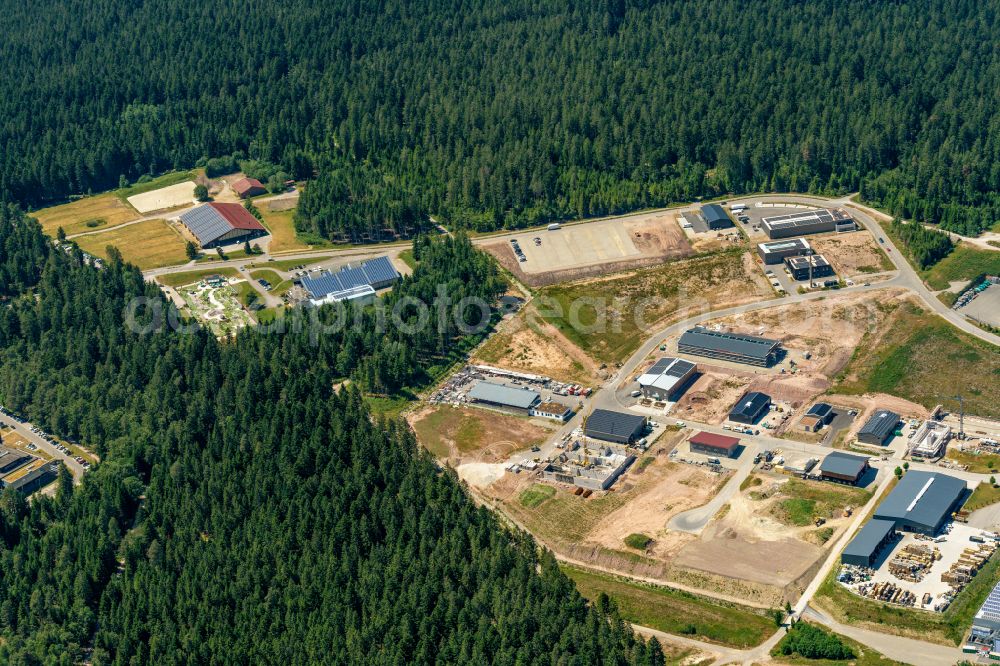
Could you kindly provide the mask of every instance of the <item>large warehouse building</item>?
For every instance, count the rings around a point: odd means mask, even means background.
[[[969,637],[963,649],[966,652],[979,652],[986,656],[1000,654],[1000,582],[992,590],[972,620]]]
[[[753,336],[718,332],[700,326],[696,326],[686,331],[679,340],[678,345],[679,352],[764,367],[769,367],[777,361],[780,349],[780,341]]]
[[[842,552],[841,559],[842,563],[864,567],[872,568],[885,548],[893,542],[896,536],[895,522],[887,520],[873,519],[862,528]]]
[[[874,512],[874,517],[883,520],[893,521],[897,529],[929,535],[935,535],[949,519],[965,497],[966,485],[963,480],[940,473],[911,470],[904,475],[898,484]]]
[[[854,221],[847,212],[841,209],[821,209],[804,211],[788,214],[763,218],[761,222],[761,229],[772,239],[778,239],[820,233],[839,231],[852,231],[857,228]]]
[[[479,381],[467,394],[472,401],[523,413],[527,413],[541,401],[540,394],[531,390],[483,381]]]
[[[709,231],[728,228],[734,226],[733,222],[722,207],[716,204],[709,204],[701,206],[701,214]]]
[[[756,423],[769,411],[771,404],[771,400],[769,396],[763,393],[755,391],[746,393],[737,401],[728,414],[728,419],[734,422],[748,425],[752,425]]]
[[[641,438],[646,431],[646,417],[603,409],[595,409],[586,420],[584,433],[587,437],[612,442],[624,444],[630,444]]]
[[[774,241],[762,243],[758,244],[758,253],[763,262],[767,265],[772,265],[781,264],[786,258],[808,254],[813,250],[808,241],[802,238],[793,238],[793,239]]]
[[[900,416],[892,411],[882,409],[876,411],[862,427],[857,436],[858,441],[869,444],[880,446],[884,446],[888,440],[892,437],[900,421]]]
[[[179,220],[197,240],[202,248],[213,248],[251,240],[266,235],[268,231],[254,216],[241,205],[236,203],[217,203],[213,202],[192,209],[181,214]]]
[[[353,294],[363,293],[370,297],[374,296],[375,290],[382,289],[390,286],[401,278],[387,256],[380,256],[355,266],[348,265],[336,273],[324,271],[315,275],[304,276],[301,280],[302,285],[308,293],[311,302],[315,305],[352,299]]]
[[[653,366],[641,375],[637,380],[644,397],[656,400],[676,400],[695,374],[697,370],[697,365],[685,360],[672,357],[663,357],[656,361]]]
[[[717,456],[721,458],[731,458],[735,456],[739,449],[740,440],[733,437],[700,431],[694,434],[689,441],[690,450],[695,453],[699,453],[712,456]]]

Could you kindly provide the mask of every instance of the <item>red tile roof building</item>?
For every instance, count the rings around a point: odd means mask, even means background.
[[[239,197],[244,199],[250,197],[266,193],[266,188],[259,180],[251,178],[243,178],[234,182],[231,186],[233,190]]]

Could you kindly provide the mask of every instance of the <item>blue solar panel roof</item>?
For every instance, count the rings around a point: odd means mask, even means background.
[[[380,287],[392,282],[399,278],[399,274],[392,265],[387,256],[381,256],[355,267],[348,266],[335,273],[325,271],[314,276],[303,276],[302,281],[303,287],[307,289],[313,299],[319,299],[333,292],[348,290],[364,286]]]

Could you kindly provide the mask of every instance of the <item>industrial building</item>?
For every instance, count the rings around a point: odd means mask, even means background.
[[[796,256],[805,255],[811,253],[812,249],[808,241],[802,238],[791,238],[793,239],[767,242],[758,244],[758,253],[765,265],[774,265],[783,263],[786,258]]]
[[[869,461],[867,457],[855,455],[839,451],[834,451],[827,455],[820,465],[820,475],[823,480],[852,485],[857,485],[869,469]]]
[[[866,524],[855,536],[842,552],[841,563],[863,567],[872,568],[885,548],[893,543],[897,535],[895,523],[889,520],[873,519]]]
[[[972,620],[970,632],[963,651],[968,653],[979,652],[990,656],[1000,653],[1000,582],[992,590]]]
[[[675,401],[690,382],[697,370],[696,364],[685,360],[672,357],[663,357],[656,361],[653,366],[641,375],[638,379],[638,383],[644,397],[656,400],[666,400]]]
[[[267,193],[266,187],[258,180],[253,178],[242,178],[232,183],[231,188],[241,199],[245,199]]]
[[[940,473],[911,470],[904,475],[896,487],[881,503],[874,512],[874,517],[883,520],[893,521],[898,530],[935,535],[950,518],[965,497],[966,485],[963,480]]]
[[[842,209],[820,209],[762,218],[761,227],[771,240],[819,233],[853,231],[857,228],[856,224],[847,212]]]
[[[248,211],[239,203],[218,203],[212,202],[192,209],[181,214],[179,218],[183,226],[195,237],[202,248],[213,248],[251,240],[266,235],[268,230]]]
[[[910,436],[908,443],[908,454],[915,458],[934,459],[942,457],[946,453],[947,444],[952,435],[951,427],[941,422],[928,419]]]
[[[737,401],[728,414],[728,419],[731,421],[748,425],[752,425],[756,423],[769,411],[771,404],[771,400],[769,396],[760,392],[755,391],[746,393]]]
[[[10,488],[25,495],[29,495],[54,481],[57,477],[61,461],[42,464],[19,476],[15,473],[16,478],[0,480],[0,489]]]
[[[780,350],[780,341],[753,336],[719,332],[697,326],[684,332],[678,342],[678,352],[764,367],[769,367],[777,361]]]
[[[858,441],[869,444],[883,446],[892,438],[900,421],[900,416],[892,411],[882,409],[876,411],[862,427],[857,436]]]
[[[586,420],[584,431],[585,436],[606,441],[624,444],[631,444],[643,436],[647,427],[646,417],[603,409],[595,409]]]
[[[699,453],[722,458],[732,458],[739,452],[740,440],[734,437],[699,431],[692,436],[689,441],[690,450],[695,453]]]
[[[24,452],[9,448],[5,446],[0,446],[0,475],[9,473],[25,465],[33,459],[33,457]]]
[[[701,207],[701,214],[709,231],[728,228],[734,226],[734,224],[731,219],[722,207],[716,204],[706,204]]]
[[[831,405],[820,402],[813,405],[800,420],[800,425],[806,432],[815,432],[821,429],[830,423],[834,417],[835,413]]]
[[[305,275],[301,280],[302,285],[309,295],[311,302],[315,305],[332,302],[351,300],[362,296],[369,299],[374,298],[374,292],[392,285],[401,278],[387,256],[380,256],[355,266],[348,265],[335,273],[324,271],[315,275]]]
[[[814,254],[810,255],[789,257],[784,260],[785,265],[794,280],[799,281],[810,280],[831,276],[835,274],[830,262],[822,255]]]
[[[573,413],[571,408],[558,402],[552,401],[540,403],[531,408],[529,412],[530,416],[545,418],[565,422]]]
[[[484,381],[479,381],[467,394],[468,398],[475,402],[514,411],[527,413],[540,402],[540,394],[532,390]]]

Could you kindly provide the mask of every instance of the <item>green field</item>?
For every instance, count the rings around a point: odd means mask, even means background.
[[[966,412],[992,418],[1000,417],[1000,349],[988,343],[958,330],[942,319],[912,304],[904,304],[889,312],[886,322],[879,328],[885,332],[881,339],[874,339],[871,330],[857,347],[849,364],[837,379],[834,391],[858,394],[872,392],[883,392],[909,399],[930,409],[943,402],[950,407],[949,396],[964,395]]]
[[[284,271],[288,271],[299,265],[308,266],[330,259],[333,255],[322,255],[303,259],[289,259],[258,262],[249,265],[250,268],[267,268]]]
[[[836,582],[837,567],[833,568],[818,590],[815,601],[842,623],[869,626],[878,625],[880,631],[926,640],[947,645],[958,645],[964,638],[974,616],[991,590],[1000,580],[1000,556],[994,556],[958,595],[946,612],[938,613],[895,606],[866,599],[851,592]]]
[[[845,507],[850,506],[857,508],[865,505],[871,497],[870,492],[860,488],[792,479],[781,486],[780,492],[783,497],[774,505],[772,512],[779,521],[789,525],[804,526],[812,524],[816,518],[830,518],[838,516]]]
[[[250,274],[253,279],[263,279],[269,282],[272,288],[270,293],[275,296],[280,297],[289,291],[293,285],[291,281],[282,279],[280,275],[272,270],[264,269],[250,271]]]
[[[526,489],[519,495],[519,500],[522,505],[529,508],[533,508],[538,506],[555,495],[556,489],[552,486],[537,483]]]
[[[936,290],[947,289],[951,281],[969,281],[982,274],[1000,275],[1000,252],[975,247],[966,243],[960,243],[948,256],[926,271],[921,271],[921,275],[931,288]]]
[[[411,270],[415,270],[416,266],[416,261],[413,254],[413,250],[404,250],[399,253],[399,257]]]
[[[851,639],[821,627],[817,627],[829,638],[837,641],[851,650],[855,657],[847,661],[809,658],[803,657],[799,654],[785,655],[782,649],[788,638],[788,633],[770,653],[774,662],[784,664],[808,664],[814,666],[842,666],[849,663],[853,666],[903,666],[902,662],[897,662],[866,646]],[[802,626],[800,622],[796,627]],[[804,626],[816,626],[808,624]]]
[[[541,444],[551,432],[535,424],[526,418],[473,408],[462,408],[443,405],[428,409],[412,424],[419,442],[438,458],[446,458],[454,453],[458,455],[475,453],[483,448],[503,444],[510,453],[515,450]]]
[[[124,260],[135,265],[144,270],[182,264],[188,261],[186,254],[186,241],[167,221],[159,219],[153,219],[111,229],[105,232],[77,237],[75,240],[82,249],[98,257],[107,258],[106,246],[114,246],[118,248]]]
[[[1000,502],[1000,488],[994,486],[987,482],[981,482],[976,488],[963,507],[964,510],[973,511]]]
[[[557,328],[572,342],[594,359],[610,364],[626,359],[638,347],[654,327],[659,327],[681,307],[697,303],[717,309],[749,296],[758,295],[760,301],[765,297],[754,280],[745,272],[742,250],[732,250],[670,263],[609,278],[556,285],[541,289],[535,302],[542,317]],[[598,314],[599,307],[604,316]]]
[[[748,648],[758,645],[775,631],[773,620],[749,609],[732,604],[726,604],[674,589],[629,581],[619,577],[563,564],[562,569],[575,582],[583,597],[594,600],[603,592],[615,602],[623,618],[631,622],[669,633],[736,648]]]
[[[198,282],[209,276],[216,275],[233,278],[238,276],[236,269],[227,267],[222,268],[208,269],[177,273],[173,273],[157,276],[156,280],[165,286],[176,288]]]
[[[314,245],[302,241],[297,234],[294,224],[295,209],[271,212],[268,208],[267,202],[263,202],[257,207],[261,215],[262,222],[271,234],[271,239],[268,247],[270,254],[303,250],[309,250]]]
[[[46,234],[52,237],[56,236],[58,228],[62,227],[65,233],[69,236],[81,233],[109,229],[134,220],[139,219],[140,215],[129,205],[111,193],[85,197],[69,203],[33,211],[30,215],[38,220]]]

